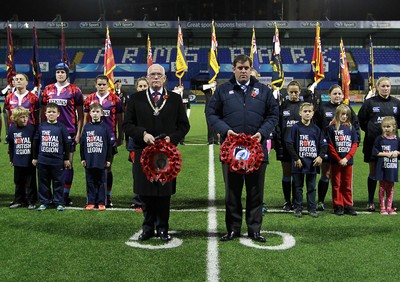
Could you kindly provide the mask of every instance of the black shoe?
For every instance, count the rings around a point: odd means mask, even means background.
[[[248,237],[254,241],[261,243],[265,243],[267,241],[265,237],[261,236],[259,232],[254,232],[256,233],[248,233]]]
[[[336,206],[334,209],[334,214],[339,215],[339,216],[344,214],[344,211],[342,206]]]
[[[311,210],[313,211],[309,211],[309,215],[314,218],[318,218],[319,216],[315,210]]]
[[[113,204],[111,200],[112,199],[107,199],[106,208],[113,208]]]
[[[67,206],[72,206],[73,204],[73,202],[71,198],[69,197],[65,197],[64,200],[64,205]]]
[[[24,206],[22,203],[13,203],[9,205],[9,208],[12,209],[20,208]]]
[[[167,242],[168,241],[172,240],[172,236],[167,233],[169,232],[160,232],[157,237],[159,237],[161,241]]]
[[[240,234],[232,231],[233,232],[230,232],[220,238],[220,241],[230,241],[240,237]]]
[[[153,237],[154,237],[154,233],[146,233],[144,232],[140,234],[138,238],[139,241],[144,241],[148,240]]]
[[[357,216],[357,212],[354,210],[352,206],[345,206],[344,210],[344,214],[352,215],[353,216]]]
[[[292,206],[290,202],[285,202],[283,208],[284,211],[290,211],[292,208]]]
[[[302,211],[300,210],[295,210],[294,215],[296,217],[300,218],[304,215],[302,215]]]

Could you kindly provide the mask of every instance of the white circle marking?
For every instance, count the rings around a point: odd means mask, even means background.
[[[283,239],[283,243],[279,245],[275,246],[264,246],[256,244],[250,239],[248,238],[240,238],[240,243],[246,246],[259,249],[274,250],[286,250],[295,246],[296,242],[295,238],[290,234],[276,231],[260,231],[260,233],[274,234],[277,235],[281,236]]]
[[[180,239],[173,236],[172,240],[165,243],[161,245],[157,245],[145,244],[138,241],[138,238],[141,233],[141,230],[133,235],[128,239],[130,240],[124,243],[130,247],[145,249],[166,249],[175,248],[181,245],[184,242]],[[147,242],[151,242],[153,240],[159,240],[158,238],[154,238],[147,241]],[[169,231],[170,234],[177,233],[173,231]]]

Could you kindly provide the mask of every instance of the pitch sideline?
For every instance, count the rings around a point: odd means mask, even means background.
[[[209,155],[208,162],[209,160],[208,179],[208,201],[209,205],[208,210],[208,233],[207,260],[207,280],[211,282],[212,281],[219,281],[219,265],[218,248],[217,215],[217,210],[215,202],[216,198],[215,185],[214,155],[214,150],[212,144],[209,148]]]

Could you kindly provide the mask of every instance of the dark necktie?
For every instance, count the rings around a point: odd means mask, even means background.
[[[247,90],[247,86],[245,85],[240,85],[240,86],[244,92],[245,94]]]
[[[153,92],[152,97],[154,104],[157,105],[158,100],[159,102],[160,97],[160,93],[158,92]]]

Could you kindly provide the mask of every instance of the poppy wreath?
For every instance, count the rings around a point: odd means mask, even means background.
[[[156,182],[158,181],[162,184],[169,182],[176,178],[180,171],[182,162],[181,154],[175,145],[171,143],[167,143],[164,139],[156,140],[154,145],[148,146],[143,150],[140,161],[141,162],[142,170],[145,175],[150,182]]]
[[[264,154],[260,142],[255,138],[251,138],[251,135],[247,135],[243,133],[236,135],[229,135],[222,144],[220,148],[220,155],[221,161],[225,164],[229,166],[229,170],[236,173],[243,174],[249,174],[259,169],[260,166],[264,157]]]

